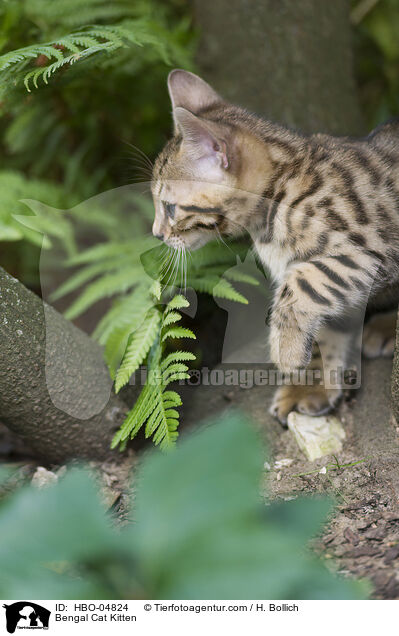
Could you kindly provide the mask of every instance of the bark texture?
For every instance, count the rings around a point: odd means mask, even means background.
[[[395,420],[399,423],[399,313],[396,328],[396,332],[395,353],[393,363],[392,375],[391,390],[391,395],[392,409]]]
[[[269,119],[310,132],[326,132],[334,134],[357,134],[363,131],[363,124],[357,99],[352,70],[352,51],[348,1],[321,2],[317,0],[260,0],[256,2],[248,0],[195,0],[195,12],[202,34],[198,62],[205,78],[227,98]]]
[[[0,320],[0,420],[25,440],[33,450],[50,462],[62,462],[70,458],[104,459],[111,455],[110,444],[114,433],[122,422],[127,409],[124,403],[111,392],[111,382],[104,362],[101,348],[85,334],[15,279],[0,268],[0,298],[2,310]]]

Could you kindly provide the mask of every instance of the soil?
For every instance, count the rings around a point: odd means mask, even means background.
[[[68,466],[53,464],[43,464],[43,460],[35,457],[30,449],[15,435],[0,423],[0,467],[8,468],[10,473],[0,486],[0,498],[30,482],[39,487],[45,487],[64,475],[75,462],[71,462]],[[100,496],[106,510],[113,515],[119,524],[124,524],[130,519],[132,514],[131,505],[134,498],[134,487],[132,493],[132,476],[137,460],[137,455],[132,448],[115,460],[109,460],[100,462],[92,461],[88,464],[94,478],[97,482]],[[37,479],[39,471],[45,473]]]

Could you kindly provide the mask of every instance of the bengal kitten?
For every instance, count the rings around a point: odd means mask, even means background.
[[[219,235],[236,236],[248,231],[262,263],[269,269],[275,288],[270,328],[270,359],[285,374],[304,367],[316,368],[323,360],[323,377],[317,384],[281,386],[276,392],[270,411],[284,424],[291,410],[314,415],[325,413],[335,406],[342,394],[342,382],[333,384],[327,380],[336,368],[346,368],[351,336],[346,326],[348,314],[370,301],[375,304],[391,295],[396,305],[398,298],[395,287],[399,280],[399,122],[385,123],[363,139],[337,138],[322,134],[306,136],[260,118],[225,101],[202,78],[182,70],[174,70],[169,75],[168,86],[173,108],[174,132],[155,162],[152,185],[155,208],[154,235],[173,248],[196,249]],[[368,357],[393,355],[396,311],[375,316],[366,326],[363,335],[363,354]]]

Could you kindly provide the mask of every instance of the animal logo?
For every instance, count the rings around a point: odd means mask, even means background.
[[[9,605],[5,604],[3,606],[6,611],[6,626],[8,633],[14,634],[16,628],[31,629],[48,629],[49,620],[51,612],[45,608],[37,604],[30,601],[20,601]]]

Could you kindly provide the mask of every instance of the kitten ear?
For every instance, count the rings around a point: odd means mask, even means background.
[[[168,88],[173,108],[182,107],[196,114],[202,109],[222,100],[220,96],[215,92],[209,84],[193,73],[179,69],[175,69],[169,73],[168,80]]]
[[[203,120],[182,107],[175,107],[174,112],[175,123],[183,138],[183,142],[192,158],[196,160],[201,160],[206,159],[216,165],[225,169],[229,168],[229,162],[227,154],[227,146],[226,142],[220,135],[221,131],[217,130],[217,124]]]

